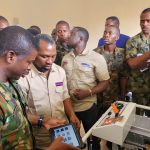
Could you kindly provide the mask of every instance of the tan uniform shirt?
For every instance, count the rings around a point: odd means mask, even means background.
[[[66,116],[64,109],[63,101],[68,98],[69,98],[67,86],[66,79],[65,71],[59,66],[53,63],[52,68],[52,69],[49,75],[48,80],[44,75],[44,74],[40,72],[33,66],[33,67],[29,74],[23,78],[19,79],[19,83],[27,96],[29,109],[31,113],[50,117],[61,119],[67,119]],[[37,141],[39,141],[39,144],[38,148],[44,147],[49,145],[50,141],[49,134],[47,130],[43,128],[39,129],[35,126],[34,125],[33,130],[36,140]],[[41,140],[43,144],[41,144]]]
[[[74,55],[73,51],[64,56],[63,60],[62,61],[62,67],[65,69],[66,73],[68,86],[69,92],[70,93],[73,105],[74,108],[76,112],[83,111],[84,111],[90,108],[93,104],[94,102],[95,104],[97,100],[96,98],[96,94],[90,97],[88,97],[82,100],[77,100],[73,95],[75,89],[91,89],[97,85],[97,81],[102,81],[107,80],[109,79],[109,75],[106,62],[103,56],[93,51],[90,51],[84,50],[83,53],[77,56]]]

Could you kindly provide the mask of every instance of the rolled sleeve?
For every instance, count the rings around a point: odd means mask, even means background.
[[[64,75],[63,85],[64,83],[63,89],[64,87],[63,92],[63,100],[70,98],[68,91],[67,85],[67,81],[65,71],[64,71],[63,75],[64,73],[63,77]]]
[[[110,78],[108,70],[107,64],[103,56],[99,54],[99,56],[98,60],[96,64],[95,71],[96,76],[99,81],[104,81],[109,79]]]
[[[126,44],[126,59],[132,58],[137,56],[137,44],[135,40],[133,39],[129,39]]]

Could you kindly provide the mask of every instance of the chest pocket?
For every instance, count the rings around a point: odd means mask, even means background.
[[[150,49],[149,44],[141,43],[140,45],[139,43],[138,52],[139,53],[144,53],[148,51],[149,51],[149,47]]]
[[[78,80],[85,81],[87,82],[87,78],[89,82],[91,80],[94,78],[95,80],[94,75],[94,69],[93,65],[86,63],[80,63],[77,68]]]
[[[20,113],[20,109],[17,105],[14,109],[14,110],[12,114],[13,115],[11,115],[7,117],[6,118],[5,123],[2,129],[2,136],[7,136],[13,134],[11,135],[16,135],[18,131],[22,124],[23,117],[21,111]]]
[[[43,99],[45,99],[46,95],[48,95],[47,85],[46,81],[45,84],[43,84],[41,79],[40,78],[38,83],[37,81],[37,86],[35,86],[35,81],[36,81],[38,80],[34,80],[34,79],[30,81],[30,87],[28,91],[28,98],[30,101],[34,101],[33,104],[35,101],[35,105],[39,103],[37,102],[39,102]]]
[[[115,57],[112,62],[111,71],[118,71],[122,68],[124,60],[124,56],[123,55],[118,53]]]
[[[57,82],[55,82],[55,98],[57,102],[62,101],[64,97],[63,94],[64,94],[64,90],[63,86],[64,88],[64,83],[61,81]]]
[[[61,86],[55,86],[55,92],[58,93],[62,93],[63,91],[63,85]]]

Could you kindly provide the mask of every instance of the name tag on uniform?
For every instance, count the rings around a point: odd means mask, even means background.
[[[63,82],[56,82],[55,85],[58,86],[63,86]]]
[[[92,66],[89,64],[85,63],[81,63],[82,66],[87,68],[91,68]]]

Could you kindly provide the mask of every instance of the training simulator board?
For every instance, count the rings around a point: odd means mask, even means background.
[[[92,129],[92,135],[93,135],[100,138],[104,139],[108,141],[110,141],[119,145],[123,145],[123,143],[132,125],[135,121],[136,104],[135,103],[131,103],[119,101],[117,101],[110,107],[109,108],[102,116],[97,124],[97,126],[94,126]],[[114,105],[117,107],[116,109],[114,106]],[[116,110],[119,109],[119,111]]]

